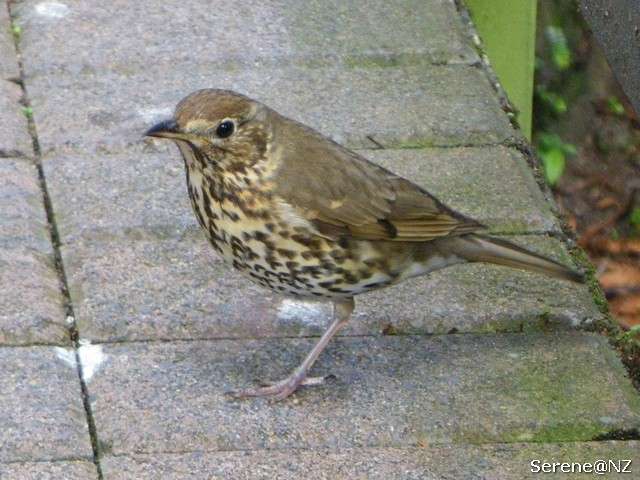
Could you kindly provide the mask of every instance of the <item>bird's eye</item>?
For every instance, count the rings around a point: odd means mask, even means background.
[[[221,138],[226,138],[233,134],[234,130],[234,123],[231,121],[225,121],[221,123],[217,127],[216,131],[216,135]]]

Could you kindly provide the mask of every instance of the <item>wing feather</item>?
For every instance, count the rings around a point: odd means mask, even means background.
[[[482,229],[481,224],[450,209],[423,189],[322,136],[310,128],[278,115],[276,135],[278,148],[272,153],[280,163],[276,175],[276,195],[299,211],[302,216],[316,225],[319,231],[327,235],[336,236],[345,235],[360,239],[421,242],[450,235],[460,235]]]

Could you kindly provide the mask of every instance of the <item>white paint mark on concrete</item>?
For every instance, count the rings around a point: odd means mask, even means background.
[[[172,108],[168,107],[161,108],[148,108],[138,109],[138,114],[143,118],[145,122],[152,122],[166,119],[172,116],[173,112]]]
[[[67,349],[60,347],[55,347],[57,357],[69,366],[75,369],[77,365],[76,364],[76,360],[75,351],[72,349]]]
[[[77,352],[82,367],[83,381],[88,382],[106,360],[107,356],[103,351],[101,345],[93,345],[87,340],[80,340],[80,345]],[[76,353],[75,349],[67,349],[60,347],[55,347],[57,357],[69,366],[73,368],[77,368]]]
[[[106,360],[107,356],[102,349],[102,345],[91,345],[88,340],[80,340],[80,346],[78,350],[80,361],[82,367],[83,379],[87,383]]]
[[[68,6],[62,3],[56,2],[42,2],[35,5],[35,10],[39,15],[46,16],[52,18],[63,18],[68,14],[70,10]]]
[[[330,306],[322,304],[318,302],[302,301],[286,298],[281,301],[277,314],[278,319],[282,321],[294,321],[309,325],[318,325],[323,326],[330,314]]]

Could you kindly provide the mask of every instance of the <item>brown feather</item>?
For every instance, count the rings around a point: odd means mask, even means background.
[[[274,152],[280,163],[275,177],[288,180],[275,182],[277,187],[274,193],[298,210],[303,217],[315,224],[321,233],[334,236],[348,236],[358,239],[422,242],[449,235],[460,235],[484,228],[481,224],[446,207],[434,197],[416,185],[369,161],[363,157],[329,140],[307,127],[271,111],[276,128],[274,134],[280,148]]]

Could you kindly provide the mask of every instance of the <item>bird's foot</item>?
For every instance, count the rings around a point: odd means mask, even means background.
[[[268,397],[274,401],[279,401],[283,400],[292,394],[301,386],[311,386],[322,385],[328,380],[335,377],[332,375],[321,377],[307,377],[305,372],[296,371],[285,379],[274,383],[263,383],[262,386],[248,389],[226,392],[226,394],[236,399],[241,399],[251,397]]]

